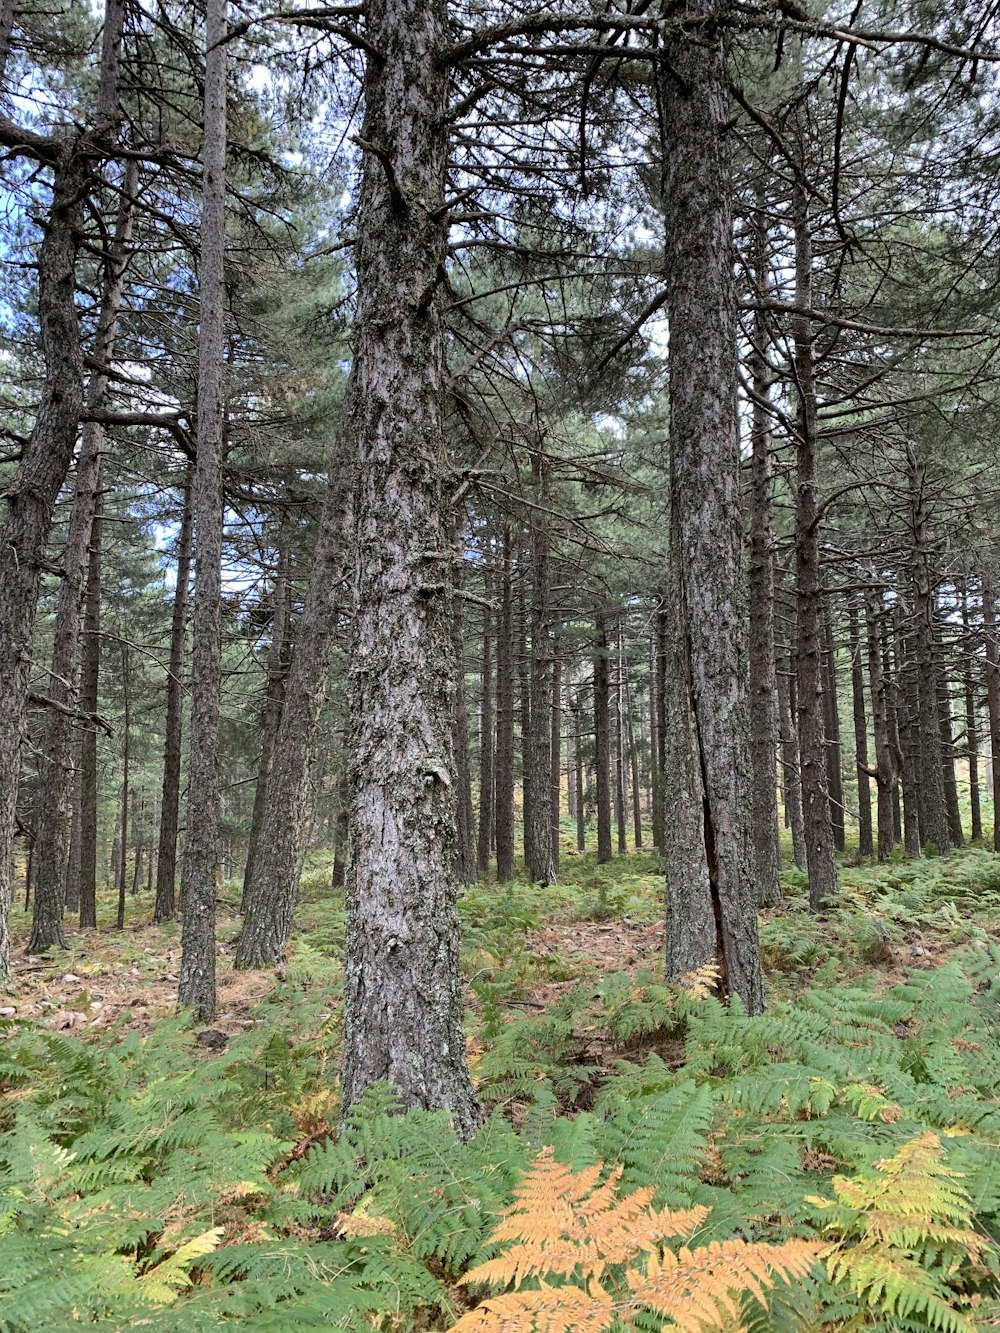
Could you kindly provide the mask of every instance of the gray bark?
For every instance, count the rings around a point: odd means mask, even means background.
[[[823,727],[824,710],[822,668],[822,598],[819,535],[819,505],[817,467],[817,413],[813,350],[809,321],[803,317],[793,318],[794,364],[798,403],[797,432],[796,553],[797,635],[796,670],[800,770],[811,907],[819,911],[837,896],[838,880],[830,813],[827,761]],[[796,261],[796,305],[807,310],[812,303],[812,247],[806,195],[802,183],[795,184],[794,214]]]
[[[914,660],[917,685],[917,714],[911,721],[911,737],[916,743],[918,770],[917,793],[921,840],[925,848],[935,853],[947,852],[951,844],[947,813],[943,770],[944,758],[941,741],[938,675],[934,625],[934,588],[931,574],[924,466],[910,447],[908,451],[911,537],[910,575],[913,598],[913,632],[911,649]]]
[[[268,773],[266,799],[255,856],[248,868],[244,892],[244,921],[235,956],[235,967],[245,969],[272,966],[282,957],[292,926],[306,844],[306,821],[310,805],[309,795],[319,727],[328,681],[333,640],[337,619],[337,602],[343,584],[345,556],[345,526],[349,524],[350,501],[345,489],[351,466],[342,464],[345,431],[349,432],[350,390],[342,410],[336,457],[332,458],[303,611],[294,632],[292,654]]]
[[[611,782],[609,693],[608,642],[606,622],[603,612],[595,614],[595,639],[593,665],[595,747],[595,778],[597,813],[598,852],[597,859],[599,864],[609,863],[612,858],[611,811]]]
[[[499,582],[496,647],[497,700],[496,707],[495,795],[495,841],[498,881],[508,882],[514,879],[514,675],[513,612],[510,528],[505,526],[502,542],[502,559]]]
[[[73,731],[71,713],[79,703],[79,656],[83,599],[89,563],[92,533],[102,475],[103,426],[90,420],[84,424],[76,469],[75,488],[55,612],[53,657],[47,694],[58,706],[46,710],[39,746],[39,790],[35,818],[35,891],[29,952],[41,954],[53,947],[65,947],[62,925],[66,879],[68,821],[74,782]],[[109,383],[108,368],[113,357],[119,311],[123,297],[138,167],[133,160],[126,169],[121,202],[107,259],[104,289],[93,354],[101,368],[91,375],[84,404],[92,413],[105,405]]]
[[[444,269],[447,251],[448,70],[440,58],[450,39],[446,0],[368,0],[365,36],[382,55],[368,58],[365,78],[364,153],[356,260],[358,290],[351,383],[358,468],[354,517],[354,637],[349,697],[352,782],[352,862],[347,881],[342,1107],[351,1107],[374,1080],[393,1085],[402,1106],[446,1110],[463,1136],[475,1130],[481,1115],[466,1064],[455,877],[455,772],[453,748],[454,669],[451,636],[451,523],[442,414],[445,390]]]
[[[176,580],[172,610],[170,645],[166,686],[165,733],[154,920],[161,922],[171,918],[175,909],[175,887],[181,784],[182,737],[184,695],[183,674],[186,655],[186,638],[193,527],[192,498],[193,469],[189,467],[183,490],[181,523],[178,541]]]
[[[220,608],[223,523],[222,477],[224,393],[223,382],[225,225],[227,0],[206,0],[202,214],[199,281],[199,340],[197,454],[192,493],[195,573],[191,678],[191,721],[184,859],[182,873],[182,950],[177,1003],[203,1022],[211,1018],[215,1008],[215,929],[219,802],[219,725],[221,678],[221,625]]]
[[[257,856],[270,797],[270,779],[277,736],[284,704],[287,679],[290,664],[288,542],[283,533],[279,533],[277,564],[272,595],[272,613],[266,667],[265,699],[260,722],[261,740],[245,866],[241,911],[247,913]]]
[[[484,597],[482,643],[481,693],[479,739],[479,801],[477,847],[477,869],[480,876],[488,872],[493,833],[494,787],[494,714],[493,646],[491,605],[493,592],[493,544],[488,530],[484,543]]]
[[[982,609],[985,639],[987,697],[990,739],[990,760],[988,770],[991,781],[994,806],[993,835],[993,851],[1000,851],[1000,644],[997,633],[996,604],[996,592],[992,572],[984,571],[982,578]]]
[[[710,21],[729,7],[711,0],[687,0],[679,16],[703,26],[697,40],[681,35],[668,42],[661,77],[662,131],[662,204],[665,226],[665,262],[670,343],[669,373],[672,522],[676,524],[685,652],[697,762],[701,770],[705,794],[703,855],[712,891],[723,989],[739,996],[748,1013],[760,1013],[765,1002],[757,932],[749,804],[749,722],[746,673],[747,643],[737,417],[736,297],[733,270],[731,176],[725,125],[728,119],[724,41]]]
[[[98,818],[97,727],[91,725],[82,731],[80,762],[81,808],[79,890],[79,919],[81,927],[97,927],[96,902]],[[80,711],[94,715],[98,707],[101,651],[100,629],[102,544],[102,493],[99,487],[92,527],[83,621],[83,638],[81,658]]]
[[[863,857],[873,857],[874,853],[868,750],[868,732],[864,688],[864,675],[857,598],[851,597],[848,607],[849,644],[851,660],[852,712],[854,726],[855,756],[858,779],[858,812],[859,854]]]
[[[765,404],[771,387],[763,350],[767,347],[767,331],[762,314],[756,317],[750,372],[755,395],[752,407],[749,588],[749,697],[753,724],[750,730],[750,780],[751,824],[757,904],[766,905],[780,902],[776,769],[777,716],[776,707],[774,567],[772,512],[773,472],[770,424]],[[766,280],[762,226],[755,239],[755,274],[758,288],[764,290]]]
[[[888,861],[891,857],[895,842],[894,800],[898,784],[897,758],[892,746],[892,731],[890,727],[891,700],[889,686],[884,670],[881,640],[881,624],[884,614],[883,596],[880,589],[874,588],[867,593],[865,605],[868,657],[868,673],[872,703],[872,726],[875,754],[875,771],[877,798],[877,857],[880,862]]]

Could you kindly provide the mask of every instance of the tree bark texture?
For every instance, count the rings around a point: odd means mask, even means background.
[[[891,740],[892,734],[889,723],[891,702],[888,682],[883,668],[882,623],[884,616],[883,596],[880,589],[874,588],[867,591],[865,604],[869,683],[871,692],[877,802],[877,857],[880,862],[888,861],[891,857],[895,842],[894,796],[898,783],[897,763]]]
[[[79,921],[82,928],[97,926],[96,904],[98,821],[97,729],[94,724],[82,731],[80,750],[80,816]],[[81,658],[80,705],[82,711],[93,716],[98,708],[101,655],[100,631],[103,506],[102,492],[99,483],[96,506],[92,527],[83,618],[83,638]]]
[[[514,659],[513,624],[512,549],[510,528],[506,526],[502,541],[502,557],[498,591],[496,651],[496,672],[497,680],[495,772],[495,841],[498,881],[508,882],[514,879]]]
[[[731,175],[725,126],[728,116],[726,63],[722,37],[710,24],[727,7],[712,0],[688,0],[680,12],[687,21],[705,24],[696,41],[681,35],[667,43],[665,64],[659,71],[662,112],[662,203],[665,225],[666,308],[670,326],[670,403],[671,521],[675,526],[692,724],[705,795],[703,856],[712,890],[718,949],[726,992],[739,995],[748,1013],[759,1013],[765,1004],[757,931],[749,800],[750,780],[746,608],[743,571],[737,411],[736,298],[733,271]]]
[[[468,720],[466,707],[465,672],[464,618],[460,593],[461,587],[462,557],[459,551],[454,574],[455,595],[452,622],[453,650],[455,669],[454,740],[455,762],[455,776],[457,791],[457,831],[455,873],[460,884],[469,884],[476,878],[476,852],[469,749]]]
[[[493,595],[493,569],[494,551],[491,537],[487,532],[484,554],[484,602],[483,615],[481,685],[479,741],[479,801],[477,847],[477,870],[480,875],[485,875],[489,867],[491,846],[493,838],[494,786],[494,688],[493,649],[491,604]]]
[[[329,461],[329,475],[311,563],[305,602],[293,635],[292,651],[274,743],[257,851],[247,874],[244,895],[244,921],[235,956],[235,967],[242,969],[272,966],[281,958],[291,930],[307,839],[306,821],[310,805],[309,795],[322,710],[325,699],[345,563],[345,533],[350,524],[350,500],[345,481],[353,472],[342,460],[350,434],[350,388],[342,410],[335,455]]]
[[[595,636],[593,666],[595,745],[595,764],[598,846],[598,864],[610,863],[612,857],[611,812],[611,736],[609,702],[609,647],[606,622],[603,611],[595,614]]]
[[[289,558],[287,536],[279,531],[277,561],[272,597],[272,614],[266,666],[265,698],[260,721],[261,741],[246,858],[241,912],[247,912],[249,897],[249,886],[253,879],[254,867],[269,799],[269,783],[277,735],[284,703],[286,685],[290,661],[290,597],[288,568]]]
[[[911,534],[910,578],[913,601],[913,628],[911,646],[916,671],[917,691],[917,715],[912,721],[911,736],[916,742],[919,772],[918,799],[921,842],[932,853],[947,853],[951,843],[948,820],[943,771],[944,757],[942,752],[937,660],[934,623],[935,593],[931,571],[924,467],[911,447],[908,460]]]
[[[823,682],[824,728],[828,788],[830,795],[830,817],[835,851],[845,851],[845,816],[837,670],[837,654],[833,631],[833,607],[830,603],[825,609],[823,617],[824,648],[823,653]]]
[[[768,343],[763,315],[756,316],[750,371],[754,390],[752,410],[751,449],[749,592],[749,697],[752,720],[750,731],[750,779],[751,829],[757,904],[773,904],[780,901],[776,766],[777,721],[776,708],[774,565],[772,514],[772,455],[770,427],[766,404],[770,386],[764,351]],[[754,245],[756,286],[764,291],[766,279],[762,224],[758,224]]]
[[[171,630],[166,689],[165,734],[154,919],[159,922],[171,919],[175,909],[176,860],[181,790],[181,770],[184,693],[183,675],[186,656],[186,639],[193,528],[192,499],[193,469],[189,468],[182,493],[182,513],[178,541],[176,579],[171,617]]]
[[[392,1084],[403,1106],[446,1110],[463,1136],[479,1124],[480,1111],[467,1068],[458,957],[457,885],[453,873],[456,786],[453,748],[452,547],[447,458],[442,420],[445,386],[444,268],[447,249],[446,194],[449,74],[439,57],[450,40],[445,0],[368,0],[365,35],[381,55],[368,58],[365,79],[364,150],[356,259],[358,289],[350,395],[358,464],[354,524],[354,641],[350,678],[353,859],[347,885],[342,1106],[351,1107],[373,1080]]]
[[[35,817],[35,891],[29,952],[42,953],[53,947],[64,947],[62,924],[66,876],[68,822],[73,785],[73,730],[71,713],[78,703],[78,663],[84,594],[92,532],[102,474],[103,426],[90,420],[84,425],[77,463],[74,494],[56,604],[52,665],[47,694],[59,707],[46,709],[39,745],[39,788]],[[137,186],[137,167],[134,161],[127,166],[116,225],[106,261],[106,274],[93,355],[101,368],[91,375],[84,405],[91,411],[104,407],[109,381],[107,370],[114,353],[118,316],[123,295],[133,212],[132,198]]]
[[[531,559],[530,656],[529,709],[522,729],[525,774],[524,795],[524,840],[526,869],[531,880],[543,884],[554,883],[557,877],[552,845],[551,790],[552,749],[551,737],[553,645],[549,598],[549,536],[541,511],[532,509],[530,523]],[[539,505],[547,501],[546,466],[538,447],[533,454],[533,470]]]
[[[984,571],[982,578],[982,610],[985,640],[987,698],[990,738],[990,756],[989,771],[991,776],[994,807],[993,832],[993,851],[1000,851],[1000,644],[998,640],[996,610],[996,588],[992,571]]]
[[[833,901],[838,889],[824,733],[822,605],[819,529],[820,516],[817,469],[817,412],[813,349],[809,320],[803,317],[793,318],[794,364],[798,401],[796,456],[797,466],[795,524],[797,619],[796,679],[801,783],[811,907],[818,911]],[[794,218],[796,260],[796,305],[807,310],[812,303],[812,245],[805,186],[795,185]]]
[[[215,928],[219,803],[219,728],[221,677],[221,621],[220,610],[223,519],[222,479],[224,394],[223,373],[225,290],[226,60],[227,0],[206,0],[206,63],[204,96],[203,182],[199,282],[200,311],[196,466],[192,492],[195,575],[191,678],[191,719],[184,861],[182,875],[182,952],[177,1003],[203,1021],[211,1018],[215,1008]]]
[[[852,597],[848,605],[848,624],[851,664],[852,710],[854,728],[855,756],[858,784],[858,816],[859,856],[870,858],[874,853],[868,749],[868,731],[864,687],[864,669],[857,599]]]

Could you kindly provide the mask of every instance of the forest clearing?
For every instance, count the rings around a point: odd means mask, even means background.
[[[379,1333],[896,1333],[1000,1329],[1000,900],[1000,6],[901,0],[286,0],[0,0],[0,1331],[346,1329]]]

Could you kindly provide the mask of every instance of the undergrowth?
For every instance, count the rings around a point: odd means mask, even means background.
[[[631,857],[598,869],[587,857],[571,863],[560,887],[472,885],[463,897],[463,966],[470,994],[470,1058],[488,1114],[471,1142],[459,1143],[441,1114],[395,1114],[390,1092],[373,1087],[337,1136],[341,909],[316,870],[306,883],[300,929],[282,979],[222,1054],[207,1054],[183,1022],[162,1019],[147,1036],[121,1029],[78,1038],[33,1022],[5,1020],[0,1045],[0,1333],[99,1326],[188,1332],[228,1324],[254,1331],[325,1328],[396,1330],[546,1328],[938,1329],[959,1333],[996,1326],[996,1247],[1000,1239],[999,858],[976,850],[942,861],[850,870],[839,907],[822,920],[808,915],[797,875],[786,877],[787,902],[761,922],[770,998],[767,1013],[753,1020],[715,1000],[707,975],[666,985],[655,953],[608,972],[574,956],[554,976],[536,941],[553,922],[607,924],[608,938],[643,938],[659,917],[659,881],[652,858]],[[524,1209],[532,1189],[548,1191],[549,1207]]]

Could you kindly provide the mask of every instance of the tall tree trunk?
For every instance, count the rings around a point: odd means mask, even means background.
[[[497,692],[496,719],[495,799],[495,841],[498,881],[508,882],[514,879],[514,652],[513,629],[512,550],[510,527],[504,528],[497,617],[496,656]]]
[[[551,687],[550,775],[550,831],[553,872],[558,874],[560,857],[560,835],[562,755],[562,668],[560,652],[560,629],[557,624],[552,640]]]
[[[888,861],[891,857],[895,842],[894,795],[898,781],[896,757],[892,745],[892,734],[889,721],[891,706],[888,682],[884,671],[880,628],[884,613],[883,597],[880,589],[874,587],[867,593],[865,606],[868,660],[868,672],[871,694],[877,800],[877,857],[880,862]]]
[[[650,683],[652,802],[652,830],[654,848],[662,851],[664,844],[664,767],[666,718],[665,713],[665,645],[664,641],[666,613],[661,602],[653,612],[653,632],[650,638]]]
[[[534,810],[534,803],[531,734],[531,679],[529,633],[526,585],[527,576],[525,551],[522,544],[519,549],[517,568],[517,622],[516,626],[521,775],[522,805],[522,848],[525,858],[525,869],[531,874],[527,864],[529,811]]]
[[[81,825],[80,829],[79,920],[82,929],[97,926],[96,907],[98,807],[97,732],[95,724],[83,728],[80,746]],[[103,500],[99,484],[91,535],[84,609],[81,657],[80,706],[82,712],[95,716],[98,708],[101,652],[100,634]]]
[[[612,857],[611,814],[611,745],[609,703],[609,652],[606,622],[602,611],[595,615],[594,673],[594,702],[596,793],[598,836],[598,864],[610,863]]]
[[[794,366],[798,398],[797,437],[797,482],[795,508],[796,590],[797,594],[797,695],[800,768],[811,906],[817,911],[832,903],[837,894],[838,883],[823,726],[824,709],[822,671],[822,597],[819,534],[820,515],[817,470],[817,411],[813,348],[809,322],[805,315],[793,318]],[[805,187],[797,181],[794,194],[794,220],[796,263],[796,305],[804,310],[812,307],[812,243]]]
[[[739,996],[750,1015],[762,1011],[764,997],[755,908],[756,893],[749,825],[749,719],[747,693],[747,613],[743,574],[737,386],[736,307],[732,236],[731,173],[726,126],[730,113],[723,36],[711,23],[725,7],[712,0],[687,0],[678,15],[699,28],[698,39],[681,34],[667,42],[664,65],[658,67],[662,113],[662,202],[665,226],[666,309],[671,333],[669,366],[671,507],[680,555],[679,570],[691,714],[705,797],[702,852],[712,893],[723,988]]]
[[[750,729],[750,780],[751,830],[757,903],[765,906],[780,901],[776,766],[777,717],[776,710],[774,565],[772,515],[773,488],[771,434],[767,403],[771,384],[765,357],[769,339],[763,313],[756,315],[750,369],[754,397],[752,407],[751,450],[749,593],[749,697],[753,723]],[[767,285],[764,223],[759,213],[754,228],[754,268],[757,289],[763,294]]]
[[[116,884],[118,894],[116,928],[120,931],[124,929],[128,841],[130,810],[131,732],[131,704],[129,651],[126,645],[121,643],[121,661],[123,704],[122,759],[122,784],[119,827],[119,854],[116,866]]]
[[[74,747],[74,755],[75,763],[72,786],[72,808],[69,853],[66,875],[65,902],[65,912],[78,916],[80,907],[80,887],[83,787],[80,754],[81,747],[78,742]]]
[[[795,723],[795,668],[794,655],[790,648],[786,654],[783,649],[781,667],[777,674],[781,755],[786,822],[791,832],[794,865],[801,870],[807,869],[807,856],[797,733]]]
[[[281,958],[292,926],[302,865],[308,841],[307,822],[312,805],[310,792],[317,740],[330,669],[333,640],[337,622],[337,601],[344,580],[345,532],[351,521],[346,478],[353,475],[351,465],[343,463],[344,438],[351,430],[350,388],[342,409],[336,451],[327,463],[329,471],[303,610],[295,629],[283,700],[273,747],[266,799],[256,853],[246,881],[244,897],[244,921],[235,956],[235,967],[242,969],[272,966]]]
[[[557,877],[552,848],[551,796],[553,677],[553,650],[549,601],[550,562],[549,535],[540,510],[532,509],[530,524],[532,585],[530,620],[530,665],[529,706],[522,730],[525,778],[524,797],[524,838],[526,869],[531,880],[543,884],[554,883]],[[533,450],[533,470],[539,505],[547,502],[547,468],[539,446]]]
[[[845,814],[837,673],[837,660],[832,621],[832,605],[827,605],[823,617],[824,648],[823,655],[823,690],[825,747],[828,789],[830,796],[830,817],[835,849],[841,852],[845,851]]]
[[[950,692],[939,663],[938,678],[938,710],[942,765],[942,773],[948,829],[951,845],[957,847],[964,845],[964,831],[962,826],[955,769],[955,760]],[[940,643],[936,643],[935,648],[940,659]]]
[[[868,732],[864,690],[864,679],[857,599],[852,595],[848,604],[849,645],[851,660],[851,677],[856,769],[858,778],[859,855],[870,859],[874,854],[873,829],[870,790],[870,773],[868,757]]]
[[[209,1020],[215,1011],[215,929],[219,802],[219,727],[221,680],[221,620],[220,611],[223,516],[222,480],[224,393],[223,385],[225,220],[227,0],[206,0],[206,65],[204,91],[203,183],[200,257],[197,455],[192,495],[195,571],[191,680],[191,722],[186,823],[183,870],[182,947],[177,1004],[192,1011],[197,1020]]]
[[[40,140],[52,171],[51,200],[38,257],[37,308],[44,373],[35,420],[18,468],[4,494],[6,518],[0,530],[0,984],[11,978],[9,920],[13,889],[13,861],[20,754],[25,723],[32,639],[42,563],[56,499],[71,464],[83,405],[83,355],[75,299],[75,268],[81,237],[80,218],[93,171],[104,155],[118,120],[118,73],[124,0],[110,0],[105,7],[99,87],[94,129],[79,132],[67,140]],[[0,115],[0,145],[15,147],[22,139],[20,128]],[[4,64],[9,48],[9,32],[2,41]]]
[[[921,842],[935,853],[947,852],[951,842],[948,823],[943,771],[934,615],[934,590],[931,579],[924,467],[912,449],[908,447],[908,473],[910,504],[911,544],[910,576],[913,595],[914,631],[912,645],[918,690],[918,708],[915,725],[919,770],[918,802]]]
[[[279,531],[277,561],[272,598],[273,611],[266,665],[265,699],[260,722],[261,742],[245,865],[241,911],[246,913],[249,902],[249,887],[253,880],[255,864],[269,799],[269,784],[277,735],[284,703],[287,678],[290,662],[290,601],[288,567],[289,557],[287,536]]]
[[[90,420],[84,426],[76,470],[75,490],[56,606],[53,654],[47,694],[57,706],[46,710],[39,747],[39,791],[35,815],[35,888],[30,953],[43,953],[53,947],[64,947],[62,923],[66,877],[68,821],[73,784],[73,733],[70,717],[78,702],[78,660],[81,632],[82,608],[92,531],[102,473],[103,426]],[[105,406],[109,380],[108,369],[114,354],[118,316],[123,296],[138,166],[132,160],[126,169],[121,203],[107,259],[103,295],[93,354],[100,367],[90,378],[85,404],[88,411],[97,411]]]
[[[617,849],[619,854],[627,854],[626,819],[626,798],[625,733],[623,709],[622,668],[622,641],[621,624],[619,619],[616,632],[616,664],[612,714],[614,749],[614,808],[617,838]]]
[[[457,887],[452,870],[455,823],[450,577],[451,549],[447,458],[442,420],[445,397],[445,266],[447,251],[448,67],[441,57],[450,40],[446,0],[367,0],[366,38],[381,56],[368,58],[365,79],[364,151],[356,260],[358,292],[351,377],[359,468],[356,503],[354,644],[350,696],[353,791],[353,860],[347,888],[342,1106],[348,1109],[374,1080],[393,1085],[403,1106],[447,1110],[460,1134],[471,1134],[481,1113],[467,1069],[458,955]]]
[[[575,784],[577,851],[582,854],[586,852],[586,831],[584,785],[584,769],[581,724],[581,701],[577,690],[573,707],[574,729]]]
[[[987,697],[990,738],[990,755],[989,772],[991,780],[994,810],[993,829],[993,851],[1000,851],[1000,646],[998,642],[996,612],[996,591],[992,571],[984,571],[982,577],[982,609],[985,639]]]
[[[461,550],[454,565],[454,596],[452,622],[452,648],[455,667],[455,694],[453,732],[455,759],[455,779],[457,790],[455,873],[460,884],[471,883],[476,877],[476,856],[469,747],[465,684],[464,620],[461,597],[462,557]]]
[[[621,658],[626,724],[626,736],[631,782],[633,832],[635,849],[640,850],[643,846],[643,840],[639,762],[636,741],[630,678],[628,672],[625,656]]]
[[[672,512],[667,593],[664,599],[664,711],[665,723],[663,765],[663,852],[666,886],[666,977],[673,980],[718,960],[718,933],[710,873],[711,867],[705,853],[705,826],[706,798],[693,708],[689,658],[685,649],[688,633],[682,588],[677,517]]]
[[[963,633],[962,644],[963,668],[962,673],[966,734],[966,754],[969,770],[971,837],[972,842],[981,841],[983,836],[981,800],[979,777],[979,737],[973,673],[972,669],[973,653],[970,632],[967,580],[962,579],[960,584],[961,616]]]
[[[154,918],[158,923],[170,919],[175,911],[176,860],[181,788],[181,761],[184,694],[183,676],[186,653],[186,635],[193,529],[192,496],[193,467],[188,468],[183,489],[181,522],[178,540],[176,577],[171,620],[171,630],[166,693],[165,733]]]
[[[920,778],[917,761],[918,750],[916,737],[919,708],[919,687],[913,653],[913,637],[912,626],[908,631],[902,608],[897,600],[896,607],[895,646],[899,684],[897,695],[897,729],[899,740],[899,764],[902,784],[904,852],[908,858],[921,857],[920,796]]]
[[[493,641],[491,631],[491,605],[493,593],[493,544],[488,528],[484,543],[484,605],[483,612],[479,768],[479,816],[477,846],[477,870],[480,875],[485,875],[489,868],[493,828],[494,790]]]

